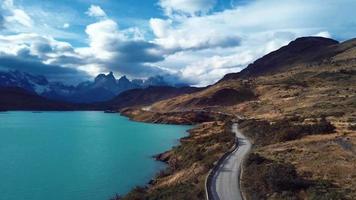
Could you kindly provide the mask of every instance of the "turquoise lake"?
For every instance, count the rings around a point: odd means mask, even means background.
[[[145,185],[157,172],[165,167],[163,163],[155,161],[152,156],[170,149],[179,142],[179,138],[186,136],[186,131],[192,126],[185,126],[163,125],[134,122],[117,114],[108,114],[101,112],[5,112],[0,114],[0,199],[9,200],[17,200],[21,199],[32,200],[108,200],[116,194],[124,194],[137,185]]]

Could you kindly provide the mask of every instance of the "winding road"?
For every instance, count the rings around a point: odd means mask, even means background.
[[[234,123],[232,128],[233,132],[235,132],[237,140],[237,147],[231,154],[227,156],[212,175],[212,178],[210,186],[211,195],[208,200],[243,200],[242,194],[240,190],[240,172],[242,163],[245,157],[251,148],[251,144],[249,141],[238,129],[237,123]]]

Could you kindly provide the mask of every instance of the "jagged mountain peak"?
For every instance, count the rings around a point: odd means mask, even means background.
[[[104,74],[100,74],[95,78],[95,82],[108,81],[115,81],[116,83],[116,79],[113,73],[114,72],[110,72],[106,75]]]
[[[159,75],[154,76],[150,77],[145,81],[144,80],[144,85],[148,87],[149,86],[165,86],[169,85],[165,80],[163,76]]]
[[[47,79],[43,76],[39,75],[35,75],[24,72],[23,72],[16,70],[10,70],[6,72],[4,71],[0,71],[0,86],[7,87],[18,87],[23,88],[28,91],[33,92],[39,93],[43,92],[48,89],[47,86],[49,83]]]
[[[159,86],[165,86],[169,85],[163,76],[156,76],[148,78],[146,81],[137,79],[132,81],[127,78],[127,76],[122,76],[117,80],[112,72],[105,74],[100,74],[95,77],[94,81],[86,81],[78,84],[77,86],[67,85],[61,82],[51,82],[47,80],[45,76],[39,76],[19,71],[0,71],[0,86],[7,87],[17,87],[25,89],[25,90],[53,100],[58,100],[79,103],[89,103],[93,102],[106,101],[125,91],[138,88],[145,88],[152,85]]]
[[[118,81],[119,82],[130,82],[130,81],[125,75],[121,77],[120,78]]]

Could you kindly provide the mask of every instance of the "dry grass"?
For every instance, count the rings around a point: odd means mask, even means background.
[[[312,135],[301,132],[295,132],[301,134],[289,141],[277,139],[271,140],[275,135],[273,130],[259,139],[270,141],[259,146],[253,150],[269,160],[264,169],[269,170],[294,168],[300,178],[314,182],[317,186],[310,186],[309,189],[291,190],[291,195],[283,195],[283,191],[274,191],[274,194],[268,194],[268,199],[287,199],[294,195],[294,199],[337,199],[340,192],[345,198],[356,199],[356,157],[355,152],[356,126],[356,39],[337,47],[338,54],[325,60],[314,63],[300,63],[293,67],[286,66],[287,71],[281,71],[276,73],[243,80],[237,79],[220,82],[202,91],[154,103],[151,111],[163,113],[166,119],[167,113],[178,112],[184,112],[201,109],[228,113],[243,116],[249,119],[255,119],[270,122],[274,122],[286,119],[297,118],[303,120],[298,122],[300,126],[310,125],[324,118],[337,128],[335,133],[316,133],[319,135]],[[176,174],[162,178],[161,189],[154,190],[167,194],[167,192],[180,190],[191,194],[198,191],[195,185],[199,185],[201,180],[189,179],[192,174],[201,170],[194,162],[189,162],[189,167],[182,171],[178,170]],[[247,89],[253,92],[256,98],[234,103],[230,105],[209,104],[209,105],[200,104],[201,100],[212,98],[216,93],[226,89],[232,89],[238,91]],[[217,140],[212,138],[206,129],[186,142],[198,141],[205,145],[205,150],[221,152],[222,146],[216,144]],[[179,158],[188,158],[187,162],[194,159],[186,156],[189,152],[181,151]],[[259,168],[247,169],[252,174],[259,172]],[[218,154],[212,154],[211,161],[216,160]],[[183,180],[184,184],[176,185],[172,184]],[[260,180],[262,185],[267,181]],[[267,187],[266,192],[271,192]],[[282,135],[283,131],[278,130]],[[214,130],[213,126],[209,126]]]
[[[296,168],[299,175],[305,179],[314,180],[322,180],[329,181],[344,190],[348,191],[347,194],[350,199],[356,196],[356,132],[345,136],[341,133],[335,133],[337,134],[309,136],[299,140],[271,145],[256,149],[257,152],[267,158],[281,162],[285,162],[293,164]]]

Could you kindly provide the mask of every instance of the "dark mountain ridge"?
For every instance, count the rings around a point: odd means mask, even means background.
[[[188,87],[180,87],[180,88],[168,86],[150,86],[143,89],[134,89],[123,92],[113,99],[106,103],[110,106],[111,109],[120,109],[125,107],[136,106],[142,106],[149,105],[155,102],[162,100],[171,98],[185,94],[188,94],[200,91],[204,88]]]
[[[0,87],[0,110],[5,110],[3,111],[10,110],[71,110],[78,109],[78,107],[70,104],[61,102],[49,100],[34,93],[32,93],[24,89],[16,87]]]
[[[224,77],[221,81],[232,79],[254,77],[271,73],[276,72],[282,70],[286,70],[299,64],[320,62],[325,59],[329,58],[343,50],[339,46],[339,42],[335,40],[327,38],[319,37],[301,37],[291,42],[287,45],[262,57],[262,58],[256,60],[254,63],[250,64],[244,69],[241,72],[228,74],[224,76]]]

